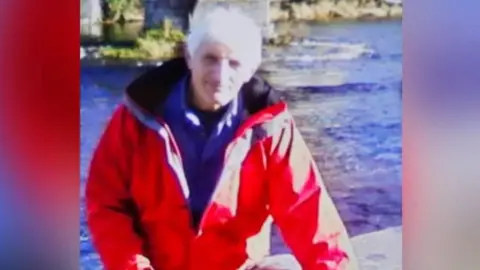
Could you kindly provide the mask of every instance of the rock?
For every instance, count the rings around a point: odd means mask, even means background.
[[[269,12],[271,22],[272,21],[284,21],[289,19],[289,14],[288,10],[285,10],[281,8],[280,4],[279,4],[275,2],[271,4]]]
[[[367,270],[402,270],[402,227],[395,227],[387,229],[357,236],[351,240],[360,265],[360,269]]]
[[[376,1],[370,1],[365,4],[363,5],[360,5],[365,8],[377,8],[378,5]]]
[[[314,13],[314,15],[317,20],[328,21],[330,17],[332,9],[333,10],[335,6],[336,5],[332,2],[328,1],[326,2],[320,2],[316,5],[312,7],[312,9]]]
[[[355,5],[346,1],[340,1],[332,8],[331,13],[335,18],[344,18],[348,19],[353,18],[358,18],[359,14],[357,9]]]
[[[103,21],[103,17],[101,5],[101,0],[81,0],[80,25],[80,31],[82,36],[86,36],[94,38],[102,37],[103,33],[103,29],[101,23]]]
[[[359,15],[357,16],[360,18],[384,18],[388,16],[388,10],[383,8],[373,7],[375,8],[360,8],[358,11]]]
[[[401,226],[364,234],[352,238],[351,241],[361,270],[402,270],[402,230]],[[291,253],[291,250],[285,245],[284,241],[278,231],[277,227],[273,225],[272,234],[272,245],[271,249],[272,254],[280,254]]]
[[[311,6],[305,3],[299,3],[301,4],[292,5],[292,19],[301,20],[313,20],[315,19],[315,15]]]
[[[391,7],[389,11],[389,16],[393,18],[401,18],[403,15],[403,7],[399,5],[395,5]]]
[[[145,12],[144,8],[136,8],[134,9],[130,9],[128,10],[123,14],[125,21],[143,21],[145,17]]]
[[[103,18],[102,13],[101,0],[81,0],[80,6],[81,6],[80,14],[81,22],[87,22],[91,24],[101,22]]]

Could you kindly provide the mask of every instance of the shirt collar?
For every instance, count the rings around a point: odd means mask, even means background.
[[[186,120],[195,125],[201,125],[200,120],[193,110],[191,110],[187,102],[187,95],[189,88],[188,84],[190,80],[189,76],[185,76],[179,83],[175,88],[173,97],[175,98],[171,104],[180,104],[180,106],[176,105],[173,105],[173,108],[177,108],[177,112],[187,119]],[[220,133],[224,126],[232,127],[235,124],[236,120],[241,118],[242,98],[239,92],[238,96],[229,103],[227,109],[222,117],[219,122],[216,129],[217,133]]]

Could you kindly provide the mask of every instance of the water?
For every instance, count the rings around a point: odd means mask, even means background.
[[[289,60],[285,61],[275,59],[275,50],[267,51],[272,58],[264,64],[265,76],[282,91],[322,173],[327,186],[349,231],[352,236],[401,225],[401,78],[402,46],[400,22],[346,23],[326,26],[300,24],[295,26],[298,32],[304,31],[307,36],[315,40],[309,43],[313,46],[294,46],[283,53]],[[92,151],[114,107],[121,99],[121,91],[128,82],[147,68],[128,67],[83,67],[81,69],[81,173],[84,180]],[[80,238],[81,242],[81,269],[101,269],[99,261],[90,243],[84,217],[82,213]],[[273,248],[274,253],[285,249],[279,245]],[[301,56],[308,52],[309,57]]]

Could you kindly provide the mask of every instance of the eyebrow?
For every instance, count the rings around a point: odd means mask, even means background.
[[[215,54],[208,52],[203,56],[205,57],[209,57],[218,58]]]

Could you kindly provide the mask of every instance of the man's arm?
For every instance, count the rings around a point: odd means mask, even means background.
[[[126,135],[127,131],[124,123],[125,117],[130,117],[122,105],[114,114],[99,142],[92,159],[86,187],[86,200],[87,220],[93,243],[99,254],[106,270],[119,270],[136,269],[140,264],[149,265],[148,260],[142,256],[142,239],[134,232],[133,205],[130,198],[129,189],[129,184],[131,173],[131,145]]]
[[[274,138],[270,146],[270,156],[268,164],[269,176],[269,205],[271,213],[286,243],[290,248],[304,270],[324,270],[357,269],[357,265],[347,233],[338,213],[330,197],[327,192],[309,149],[295,126],[292,119],[289,124],[278,134]]]

